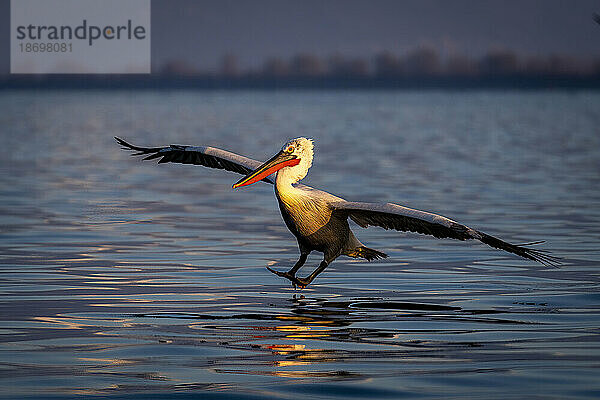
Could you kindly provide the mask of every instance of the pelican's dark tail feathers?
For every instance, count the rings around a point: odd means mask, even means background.
[[[384,253],[364,246],[360,246],[355,249],[351,252],[346,255],[356,258],[363,258],[369,261],[386,258],[389,256]]]

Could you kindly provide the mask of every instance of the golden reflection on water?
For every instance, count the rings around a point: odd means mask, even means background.
[[[284,340],[288,339],[292,343],[263,345],[262,347],[271,351],[276,356],[284,356],[286,360],[273,360],[272,365],[277,369],[267,373],[276,376],[290,378],[304,378],[318,376],[330,376],[333,372],[327,372],[306,370],[298,370],[278,369],[297,366],[306,366],[316,363],[335,361],[331,356],[330,352],[321,348],[308,348],[306,344],[299,344],[295,342],[313,339],[317,340],[330,335],[322,332],[324,327],[319,325],[313,326],[281,325],[270,328],[265,328],[278,332],[287,333],[278,340]]]
[[[306,347],[304,346],[306,345],[299,345],[295,344],[291,345],[286,344],[282,345],[269,345],[263,346],[266,348],[274,351],[275,354],[282,355],[287,355],[291,353],[291,352],[300,351],[304,351]]]
[[[83,329],[86,327],[94,326],[90,324],[85,324],[72,319],[68,317],[43,317],[37,316],[39,317],[33,317],[33,320],[44,323],[47,326],[46,324],[50,324],[53,328],[58,329]]]
[[[290,332],[307,331],[311,329],[310,327],[306,326],[284,325],[286,326],[278,326],[274,328],[275,330],[285,332]]]
[[[311,364],[310,362],[302,361],[291,361],[285,360],[287,361],[274,361],[274,365],[278,367],[298,366],[307,365]]]
[[[125,327],[130,324],[130,320],[125,318],[109,318],[100,320],[92,317],[88,318],[64,316],[58,314],[52,317],[42,316],[36,316],[32,318],[32,320],[43,324],[43,328],[66,329],[76,329],[78,330],[93,327],[104,326],[108,323],[114,326],[120,326]]]
[[[86,362],[91,362],[100,364],[103,366],[118,366],[134,364],[137,362],[132,360],[118,359],[93,358],[83,357],[79,357],[78,360]]]

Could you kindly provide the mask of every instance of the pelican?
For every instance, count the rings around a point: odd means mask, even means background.
[[[326,192],[299,183],[307,174],[313,159],[313,140],[302,137],[288,141],[277,154],[264,163],[214,147],[174,145],[150,148],[135,146],[115,136],[116,141],[126,150],[136,151],[132,156],[145,156],[144,160],[159,159],[158,164],[170,162],[201,165],[243,174],[242,178],[231,187],[235,189],[262,181],[274,185],[275,193],[284,222],[297,239],[300,255],[298,260],[286,273],[266,267],[273,273],[290,281],[294,287],[305,288],[337,258],[342,255],[370,260],[388,258],[386,253],[367,247],[358,240],[350,228],[348,218],[361,227],[375,226],[400,231],[409,231],[436,237],[463,240],[476,239],[490,246],[548,266],[559,265],[559,258],[549,255],[547,251],[533,249],[527,246],[543,243],[541,241],[522,244],[512,244],[461,224],[443,216],[390,203],[384,204],[357,202],[350,202]],[[296,273],[305,263],[309,254],[314,251],[323,253],[323,259],[313,272],[304,278],[297,277]]]

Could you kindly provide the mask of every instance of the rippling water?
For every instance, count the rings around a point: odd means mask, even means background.
[[[6,92],[0,93],[0,121],[3,153],[0,162],[0,394],[1,398],[50,397],[188,398],[201,394],[202,398],[295,399],[309,396],[322,399],[430,397],[450,398],[596,398],[600,396],[600,130],[600,94],[592,92],[164,92]],[[295,240],[283,225],[270,184],[259,184],[232,192],[231,186],[240,176],[200,167],[142,162],[121,151],[111,137],[120,136],[140,145],[187,144],[217,145],[264,161],[286,140],[301,135],[315,138],[317,156],[306,182],[351,200],[394,202],[436,212],[512,242],[547,240],[543,247],[564,258],[561,269],[547,268],[480,245],[380,230],[355,228],[358,237],[369,246],[389,253],[390,259],[370,263],[341,257],[307,289],[295,292],[288,282],[269,273],[264,266],[286,269],[298,258]],[[302,270],[307,272],[320,261],[316,252]]]

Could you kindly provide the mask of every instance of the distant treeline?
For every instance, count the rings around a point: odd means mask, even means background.
[[[454,53],[443,57],[434,49],[429,47],[419,47],[401,55],[385,51],[370,58],[347,57],[340,55],[321,57],[305,53],[295,55],[289,59],[269,58],[258,68],[242,69],[234,55],[224,55],[215,71],[202,71],[183,61],[172,60],[149,75],[12,75],[0,79],[0,88],[70,88],[195,89],[262,88],[266,89],[289,88],[521,88],[600,88],[600,57],[595,60],[581,60],[559,55],[543,56],[520,56],[509,50],[494,50],[477,59]]]
[[[519,57],[515,52],[508,50],[493,50],[477,60],[458,53],[442,57],[433,47],[419,47],[400,56],[388,51],[380,53],[369,59],[346,57],[338,54],[323,58],[307,53],[298,54],[290,59],[274,58],[267,59],[261,68],[244,70],[240,68],[236,57],[230,54],[222,57],[216,76],[225,77],[245,77],[249,76],[271,78],[294,77],[332,77],[336,78],[395,77],[438,77],[442,76],[459,77],[524,75],[576,75],[587,76],[600,74],[600,56],[594,60],[582,60],[560,55]],[[164,75],[193,75],[202,73],[186,63],[172,60],[161,68],[160,73]]]

